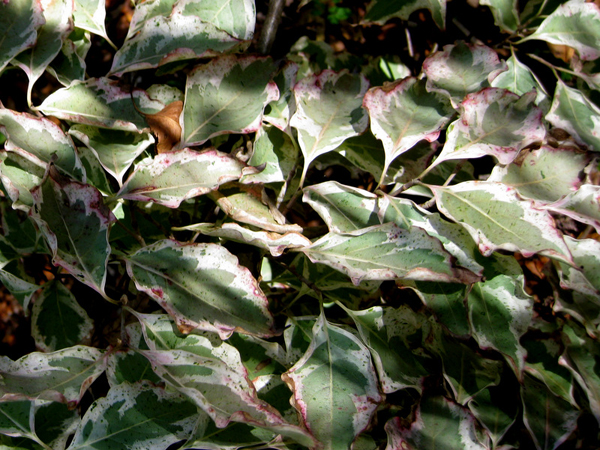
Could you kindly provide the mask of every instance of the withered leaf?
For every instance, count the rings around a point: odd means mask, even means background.
[[[180,141],[182,129],[178,120],[183,108],[183,101],[174,101],[157,113],[153,114],[144,114],[146,121],[158,140],[157,149],[158,154],[168,152]]]

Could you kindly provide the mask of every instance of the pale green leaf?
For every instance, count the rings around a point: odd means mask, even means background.
[[[565,235],[565,241],[573,256],[577,269],[564,263],[560,263],[560,267],[561,287],[568,289],[572,289],[595,298],[600,295],[600,242],[592,239],[587,239],[577,240]]]
[[[102,0],[75,0],[75,8],[73,16],[75,27],[83,29],[102,37],[114,48],[116,49],[116,47],[109,38],[106,31],[105,23],[106,15],[105,2]]]
[[[454,114],[454,110],[446,96],[436,92],[428,92],[425,87],[425,81],[410,77],[381,87],[371,88],[364,97],[364,107],[369,111],[371,130],[376,137],[383,142],[386,156],[384,170],[385,174],[392,160],[409,150],[421,140],[434,141],[438,138],[441,130],[450,120]]]
[[[239,265],[238,260],[223,247],[215,244],[203,244],[181,245],[173,241],[165,240],[143,248],[126,259],[128,273],[134,280],[138,288],[149,295],[174,317],[179,325],[191,330],[195,328],[217,332],[225,340],[235,329],[262,336],[272,336],[274,332],[273,327],[273,319],[267,308],[267,299],[248,269]]]
[[[298,130],[298,141],[305,159],[302,180],[304,180],[309,165],[318,156],[333,150],[348,138],[361,134],[368,126],[368,116],[362,106],[363,98],[368,87],[368,81],[362,76],[357,76],[344,71],[338,73],[331,70],[326,70],[317,75],[306,77],[299,81],[293,88],[297,110],[290,120],[290,126]]]
[[[516,0],[480,0],[480,4],[489,6],[494,17],[495,24],[503,30],[512,33],[516,31],[519,24],[518,9],[518,5]]]
[[[575,49],[582,60],[592,60],[600,57],[600,51],[598,44],[600,37],[600,9],[596,4],[582,1],[570,1],[561,5],[541,23],[534,33],[521,40],[541,40],[555,44],[569,46]]]
[[[36,347],[43,351],[50,352],[73,346],[91,340],[91,335],[94,329],[93,324],[87,313],[77,302],[73,294],[60,282],[55,279],[45,284],[41,295],[37,297],[32,310],[32,335],[36,342]]]
[[[301,415],[304,422],[313,435],[322,443],[324,450],[347,450],[357,436],[369,425],[378,403],[383,401],[379,391],[375,372],[368,349],[352,334],[345,330],[329,323],[321,313],[313,328],[310,346],[302,358],[282,377],[294,394],[292,400],[294,406]]]
[[[188,439],[193,433],[197,419],[197,409],[194,404],[179,394],[167,391],[163,388],[141,384],[132,384],[125,383],[111,388],[106,396],[94,402],[83,418],[68,449],[70,450],[87,449],[107,450],[115,447],[136,450],[146,450],[152,448],[166,448],[179,441]]]
[[[600,108],[586,97],[581,91],[567,86],[559,79],[556,88],[551,108],[545,118],[549,122],[556,127],[567,131],[577,143],[584,147],[596,152],[600,151],[600,138],[599,134],[600,126]]]
[[[579,411],[564,400],[556,396],[542,383],[526,373],[524,377],[523,384],[521,391],[523,404],[523,421],[530,433],[538,450],[554,450],[567,440],[577,426]]]
[[[295,100],[293,93],[293,87],[297,80],[298,65],[291,61],[287,61],[280,71],[275,75],[274,80],[277,84],[280,94],[279,99],[268,104],[265,110],[264,120],[279,129],[289,134],[289,123],[291,118],[295,112],[296,107]]]
[[[117,180],[120,186],[122,186],[124,176],[136,158],[152,145],[154,141],[153,137],[146,133],[137,133],[126,131],[108,129],[100,129],[95,127],[84,125],[74,125],[69,130],[69,134],[76,138],[88,147],[98,159],[105,170]]]
[[[16,298],[24,309],[27,310],[30,301],[33,295],[40,287],[40,286],[31,282],[31,280],[24,279],[14,274],[3,269],[0,269],[0,281],[5,288]]]
[[[180,11],[184,15],[190,15],[194,14],[201,18],[203,22],[211,23],[218,29],[227,32],[237,39],[244,40],[252,39],[254,33],[256,14],[254,1],[250,0],[214,0],[210,1],[200,0],[180,0],[176,2],[177,6],[174,11]]]
[[[501,183],[472,181],[463,183],[447,188],[429,186],[434,192],[438,207],[446,216],[463,225],[470,233],[484,256],[488,256],[495,250],[519,251],[526,257],[538,253],[544,254],[571,263],[571,256],[560,232],[555,227],[553,219],[547,212],[535,209],[531,201],[520,200],[513,189]]]
[[[483,45],[472,45],[459,41],[456,45],[445,45],[443,50],[435,53],[428,57],[423,63],[423,70],[427,76],[427,90],[435,92],[440,92],[449,96],[455,108],[467,94],[475,92],[489,86],[491,81],[500,73],[506,70],[506,64],[500,61],[496,52]]]
[[[482,348],[493,348],[507,356],[519,379],[523,370],[526,352],[520,343],[520,339],[527,330],[531,321],[533,313],[533,299],[526,294],[520,281],[510,276],[499,274],[492,278],[475,284],[470,291],[467,301],[470,321],[474,338]]]
[[[435,165],[447,160],[476,158],[487,155],[493,155],[500,163],[505,165],[511,163],[522,149],[534,143],[543,141],[546,131],[542,121],[543,112],[534,105],[535,93],[531,92],[520,97],[510,91],[499,88],[487,88],[472,94],[468,94],[460,106],[460,117],[449,126],[445,144],[440,155],[435,161]]]
[[[53,255],[53,263],[63,267],[79,280],[105,296],[104,290],[110,247],[108,240],[109,226],[116,220],[111,212],[104,204],[102,194],[92,186],[69,180],[63,177],[52,167],[43,183],[32,191],[34,202],[32,217],[40,229]]]
[[[73,81],[78,80],[83,81],[85,78],[85,73],[86,67],[85,58],[91,45],[90,33],[80,29],[75,29],[64,42],[60,52],[47,68],[48,72],[52,74],[64,86],[69,86]]]
[[[0,161],[2,161],[2,166],[0,172],[0,177],[8,198],[12,201],[12,208],[28,212],[33,204],[33,199],[31,194],[31,190],[40,185],[43,179],[45,172],[45,164],[27,152],[16,150],[8,152],[4,151],[0,151]]]
[[[420,9],[429,9],[437,26],[441,29],[445,29],[446,7],[446,0],[411,0],[407,1],[397,0],[372,0],[368,7],[364,21],[368,22],[372,21],[382,24],[386,23],[390,18],[398,17],[407,21],[412,13]]]
[[[72,407],[77,405],[92,382],[105,371],[104,352],[95,348],[83,346],[74,346],[51,353],[32,352],[14,362],[5,356],[0,357],[0,372],[3,376],[0,380],[0,393],[3,401],[25,399],[44,399],[66,403]]]
[[[563,214],[575,220],[590,225],[600,232],[600,186],[589,184],[583,184],[580,188],[554,203],[549,205],[544,205],[544,209],[546,209],[556,213]]]
[[[269,58],[224,56],[213,60],[207,64],[199,66],[188,75],[186,86],[186,99],[180,123],[182,124],[182,138],[181,147],[201,144],[211,138],[222,134],[254,132],[260,128],[264,109],[267,104],[279,97],[277,86],[271,79],[274,69],[273,61]]]
[[[506,89],[520,96],[521,96],[535,89],[537,94],[535,104],[540,106],[549,102],[549,98],[542,84],[528,66],[519,61],[514,54],[506,60],[507,70],[501,73],[490,82],[491,86],[493,87]]]
[[[34,46],[37,38],[37,34],[36,30],[45,23],[41,2],[36,0],[13,0],[0,3],[0,28],[3,34],[0,40],[0,74],[8,63],[19,53],[27,48]]]
[[[589,154],[574,151],[569,149],[555,148],[548,146],[542,146],[541,148],[528,152],[522,152],[517,161],[507,166],[496,165],[487,181],[501,182],[509,186],[516,188],[520,196],[543,202],[554,202],[575,191],[581,186],[581,175],[590,158]]]
[[[232,156],[211,149],[201,152],[194,151],[186,148],[178,151],[159,154],[152,159],[147,159],[138,165],[135,171],[126,181],[117,195],[125,199],[141,201],[152,201],[171,208],[176,208],[186,199],[205,194],[217,188],[221,184],[239,179],[244,172],[245,164]]]

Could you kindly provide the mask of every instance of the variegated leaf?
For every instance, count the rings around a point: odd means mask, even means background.
[[[117,219],[104,204],[102,194],[92,186],[69,180],[62,176],[51,166],[44,182],[32,191],[34,205],[31,214],[44,236],[53,256],[53,263],[64,268],[79,280],[105,296],[104,290],[110,247],[108,240],[108,231],[111,224]]]
[[[31,194],[31,190],[40,185],[43,179],[45,172],[45,164],[27,152],[21,151],[0,151],[0,161],[3,163],[0,171],[0,177],[8,198],[12,201],[12,208],[28,212],[33,204],[33,199]]]
[[[267,299],[248,269],[239,265],[238,260],[223,247],[215,244],[203,244],[181,245],[174,241],[164,240],[143,248],[126,258],[128,272],[135,282],[138,289],[145,292],[161,305],[177,321],[178,325],[191,331],[196,328],[216,332],[225,340],[233,331],[238,330],[261,336],[272,336],[274,332],[273,319],[267,307]]]
[[[2,401],[10,401],[24,399],[44,399],[66,403],[72,407],[77,405],[92,382],[105,371],[104,352],[95,348],[83,346],[73,346],[68,348],[51,353],[31,352],[15,362],[5,356],[0,356],[0,372],[3,376],[0,380],[0,392]]]
[[[282,377],[294,394],[292,401],[307,427],[323,446],[323,450],[347,450],[359,434],[368,426],[377,407],[382,398],[379,392],[375,371],[371,361],[368,349],[353,334],[328,322],[322,313],[312,329],[312,338],[309,348],[299,361],[287,372]]]
[[[244,172],[245,164],[229,155],[215,150],[207,150],[202,152],[186,149],[160,154],[151,159],[147,159],[138,165],[136,169],[124,184],[117,195],[122,198],[139,201],[152,201],[171,208],[176,208],[186,199],[205,194],[218,188],[220,184],[226,183],[240,178]]]
[[[447,160],[476,158],[487,155],[492,155],[502,164],[509,164],[515,159],[520,150],[536,142],[541,142],[547,133],[542,123],[542,110],[534,105],[535,95],[533,91],[520,97],[512,92],[498,88],[487,88],[475,93],[469,94],[460,105],[460,118],[449,126],[446,141],[440,155],[435,161],[435,165]]]
[[[93,403],[84,416],[76,431],[68,450],[99,449],[107,449],[111,447],[125,448],[133,450],[143,450],[151,448],[166,448],[173,444],[191,437],[198,419],[197,407],[183,396],[163,388],[144,384],[132,384],[125,383],[111,388],[106,396]]]
[[[439,51],[428,57],[423,63],[423,70],[427,76],[427,90],[434,92],[440,92],[449,96],[455,108],[467,94],[475,92],[489,86],[492,80],[500,73],[506,70],[506,64],[500,61],[496,52],[488,47],[481,45],[471,45],[460,41],[454,45],[444,46],[443,51]]]
[[[34,280],[24,279],[25,278],[30,278],[25,275],[21,276],[16,275],[4,269],[0,269],[0,281],[5,288],[17,299],[24,310],[27,310],[28,306],[33,295],[40,287],[40,286],[31,282]],[[0,263],[0,267],[4,265],[4,263]]]
[[[364,97],[363,105],[369,112],[371,129],[374,135],[383,142],[386,158],[383,172],[386,173],[391,161],[424,139],[431,142],[438,138],[441,130],[449,121],[454,114],[454,110],[446,96],[435,92],[428,92],[425,87],[425,82],[416,78],[410,77],[387,85],[370,89]],[[384,181],[382,177],[380,184]]]
[[[32,309],[32,334],[38,348],[43,351],[50,352],[70,347],[79,344],[84,344],[91,340],[91,336],[94,329],[93,323],[85,310],[80,306],[72,293],[60,282],[55,279],[45,284],[41,295],[37,297]]]
[[[131,97],[145,113],[155,113],[163,109],[164,105],[160,102],[151,100],[144,91],[134,90],[131,94],[119,86],[118,82],[105,78],[92,78],[84,82],[74,81],[70,86],[55,91],[45,99],[38,109],[46,114],[73,122],[104,128],[137,132],[141,131],[146,127],[146,123],[142,117],[135,109]]]
[[[564,263],[560,263],[560,268],[561,286],[566,289],[572,289],[587,295],[598,298],[600,295],[600,242],[592,239],[587,239],[577,240],[565,235],[565,241],[573,256],[573,259],[578,269]]]
[[[325,70],[319,74],[303,78],[293,88],[297,110],[290,120],[290,126],[298,130],[298,141],[304,157],[304,166],[301,184],[305,177],[309,165],[318,156],[333,150],[348,138],[361,134],[368,126],[368,116],[362,106],[363,98],[368,87],[368,81],[362,76],[356,76],[344,71],[337,73],[330,70]]]
[[[47,68],[48,72],[52,74],[64,87],[68,86],[75,80],[84,81],[86,66],[85,59],[88,51],[91,46],[90,33],[80,29],[74,29],[64,42],[60,52]]]
[[[600,151],[600,107],[591,101],[579,90],[567,86],[559,78],[556,88],[551,108],[545,118],[549,122],[556,127],[567,131],[579,145],[596,152]]]
[[[376,22],[382,24],[386,23],[390,18],[398,17],[407,21],[412,13],[420,9],[429,9],[436,24],[441,29],[445,29],[446,5],[446,0],[414,0],[398,2],[391,2],[384,0],[372,0],[368,7],[367,13],[364,19],[367,22]]]
[[[264,120],[281,130],[289,134],[289,126],[290,120],[296,109],[295,97],[293,94],[293,87],[296,83],[297,79],[298,65],[292,61],[287,61],[277,75],[275,75],[274,80],[277,84],[280,94],[279,99],[268,104],[265,111]]]
[[[13,58],[22,51],[34,45],[37,38],[37,29],[45,23],[41,2],[38,0],[13,0],[9,1],[3,1],[0,5],[0,29],[2,29],[3,37],[0,41],[0,74]]]
[[[182,125],[182,140],[180,147],[198,145],[215,136],[232,133],[252,133],[260,128],[264,109],[267,104],[279,97],[277,86],[271,79],[274,69],[271,58],[223,56],[197,68],[189,74],[186,84],[185,104],[180,121]]]
[[[593,2],[571,1],[561,5],[541,23],[535,31],[520,42],[528,40],[542,40],[553,44],[564,45],[574,48],[582,60],[593,60],[600,57],[600,50],[597,44],[600,39],[600,8]]]
[[[74,23],[77,28],[80,28],[102,37],[116,50],[116,47],[109,38],[106,31],[105,23],[106,15],[105,2],[102,0],[75,0],[75,9],[73,15]]]
[[[544,209],[546,209],[556,213],[563,214],[576,220],[587,224],[593,227],[600,232],[600,186],[588,184],[585,184],[575,191],[561,199],[549,205],[544,205]]]
[[[516,32],[519,24],[518,9],[517,0],[481,0],[479,4],[489,6],[494,17],[495,24],[503,30],[511,33]]]
[[[110,129],[102,129],[85,125],[74,125],[69,130],[69,134],[85,144],[99,160],[105,170],[116,179],[120,186],[122,186],[124,176],[136,158],[140,155],[154,143],[154,139],[150,134],[144,133],[139,133]]]
[[[469,232],[478,245],[482,255],[489,256],[493,251],[501,249],[520,252],[527,257],[539,252],[571,264],[571,256],[561,234],[555,227],[552,217],[546,212],[535,208],[531,201],[520,200],[514,189],[501,183],[472,181],[446,188],[435,186],[429,186],[434,192],[438,207],[446,216],[463,225]]]
[[[535,89],[537,94],[535,104],[540,106],[549,102],[549,98],[543,86],[531,69],[517,59],[514,54],[506,60],[507,70],[496,76],[490,83],[492,87],[503,88],[521,96]],[[545,112],[548,108],[543,108]]]

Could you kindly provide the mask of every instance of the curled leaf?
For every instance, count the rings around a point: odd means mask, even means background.
[[[181,140],[181,126],[179,122],[179,117],[183,108],[183,101],[174,101],[157,113],[153,114],[143,114],[154,135],[156,135],[158,141],[157,148],[157,153],[164,153],[169,151]]]

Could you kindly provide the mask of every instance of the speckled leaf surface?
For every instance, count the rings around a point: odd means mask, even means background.
[[[523,40],[541,40],[555,44],[569,46],[575,49],[582,60],[593,60],[600,57],[600,50],[597,45],[600,38],[600,8],[594,3],[571,1],[561,5],[541,23],[534,33],[528,36]]]
[[[551,108],[545,118],[549,122],[556,127],[567,131],[579,145],[597,152],[600,151],[600,108],[586,97],[581,91],[567,86],[559,78],[556,88]]]
[[[383,142],[386,158],[384,173],[392,161],[401,154],[406,152],[421,140],[434,141],[439,137],[440,131],[455,113],[447,97],[442,94],[426,90],[425,81],[410,77],[385,86],[372,88],[365,95],[363,104],[369,113],[371,130],[376,137]]]
[[[497,75],[490,83],[492,87],[503,88],[521,96],[535,89],[537,94],[535,104],[540,106],[549,102],[549,98],[542,84],[528,66],[519,61],[514,54],[506,60],[507,70]]]
[[[186,440],[192,435],[197,419],[197,409],[194,404],[178,393],[168,392],[163,388],[142,384],[131,384],[126,383],[111,388],[106,396],[94,402],[83,418],[68,449],[72,450],[87,449],[107,450],[115,447],[136,450],[143,450],[151,448],[166,448],[179,441]]]
[[[312,340],[306,352],[283,377],[294,394],[292,401],[309,430],[323,445],[324,450],[347,450],[357,436],[367,427],[382,397],[378,389],[376,376],[367,347],[356,337],[347,331],[328,322],[322,313],[312,328]]]
[[[244,172],[245,164],[227,154],[222,153],[216,150],[208,150],[201,152],[188,149],[183,149],[178,151],[156,155],[153,159],[146,159],[139,164],[134,172],[124,184],[117,195],[122,198],[140,201],[152,201],[171,208],[176,208],[186,199],[205,194],[218,188],[220,184],[239,179]]]
[[[128,272],[135,282],[137,287],[148,294],[176,319],[178,325],[191,329],[197,328],[218,333],[225,340],[235,329],[260,336],[273,336],[273,319],[267,308],[267,299],[248,269],[239,265],[238,260],[223,247],[213,244],[203,244],[181,245],[174,241],[164,240],[142,249],[126,259]]]
[[[275,68],[271,59],[252,56],[241,57],[223,56],[197,68],[189,74],[186,84],[186,99],[180,122],[182,126],[182,140],[180,147],[198,145],[217,135],[233,133],[249,133],[257,131],[260,127],[265,106],[270,102],[280,97],[276,84],[271,80]]]
[[[27,113],[20,113],[0,107],[0,130],[8,137],[4,147],[7,151],[15,151],[22,150],[30,154],[42,164],[37,163],[43,167],[55,157],[54,164],[67,174],[76,179],[84,178],[82,165],[77,156],[72,140],[63,132],[61,128],[50,120],[45,118],[39,118]]]
[[[560,232],[555,228],[554,221],[548,213],[535,208],[531,201],[520,200],[514,189],[501,183],[472,181],[463,183],[447,188],[430,186],[434,192],[438,207],[443,214],[464,226],[479,246],[480,251],[486,256],[498,249],[521,252],[526,256],[541,253],[567,262],[571,262],[571,256]]]
[[[34,203],[31,215],[41,231],[52,253],[53,263],[64,268],[79,280],[105,296],[104,291],[108,260],[111,248],[108,242],[109,227],[116,219],[104,203],[102,195],[92,186],[66,179],[51,168],[44,182],[32,192]]]
[[[452,267],[450,254],[445,251],[438,240],[429,236],[424,230],[415,227],[408,231],[390,223],[382,225],[365,228],[350,235],[343,235],[331,232],[301,251],[307,255],[312,262],[325,264],[348,275],[355,284],[359,284],[361,280],[387,280],[398,279],[457,281],[468,275]]]
[[[45,164],[23,151],[12,151],[10,152],[0,151],[0,160],[2,163],[2,169],[0,172],[0,179],[6,192],[8,197],[12,202],[12,208],[28,212],[33,204],[33,199],[30,191],[41,184],[45,173]]]
[[[600,186],[587,184],[581,186],[578,190],[572,192],[568,195],[554,203],[549,205],[545,205],[544,208],[556,213],[563,214],[575,220],[590,225],[600,232]]]
[[[78,303],[71,291],[62,283],[55,279],[45,284],[41,295],[37,297],[32,309],[32,333],[38,349],[47,352],[59,350],[83,343],[90,340],[94,328],[93,323],[87,313]]]
[[[293,88],[297,109],[290,121],[290,126],[298,130],[298,142],[305,159],[302,180],[305,176],[309,165],[315,158],[336,148],[346,139],[361,134],[368,126],[368,115],[362,107],[362,102],[369,84],[364,76],[357,76],[344,71],[338,73],[331,70],[325,70],[318,75],[314,75],[303,78]]]
[[[45,99],[38,109],[46,114],[77,123],[112,129],[139,132],[147,127],[146,122],[133,106],[130,93],[119,86],[118,82],[105,78],[91,78],[85,82],[75,81],[69,86],[55,91]],[[135,102],[145,113],[156,113],[165,107],[161,102],[150,100],[144,91],[136,90],[132,93]]]
[[[77,139],[87,146],[98,159],[104,169],[117,180],[121,187],[123,183],[123,178],[135,159],[154,143],[154,138],[148,133],[137,133],[126,131],[107,129],[102,129],[86,125],[74,125],[69,130],[69,134]]]
[[[487,155],[493,155],[500,164],[509,164],[515,159],[519,151],[535,142],[542,141],[546,134],[546,130],[542,123],[542,110],[534,105],[535,92],[531,92],[520,97],[508,90],[497,88],[487,88],[478,92],[467,95],[460,105],[460,117],[449,126],[446,141],[441,153],[434,163],[436,165],[446,160],[476,158]]]
[[[523,154],[512,164],[505,166],[496,165],[487,181],[501,182],[516,189],[521,197],[537,200],[544,203],[557,201],[563,197],[576,191],[581,185],[581,174],[591,158],[588,154],[567,149],[544,146],[540,148]],[[556,171],[556,167],[560,167],[560,171]]]
[[[75,346],[51,353],[32,352],[15,361],[5,356],[0,357],[0,372],[2,376],[0,383],[0,392],[3,401],[26,399],[44,399],[66,403],[70,406],[76,406],[89,386],[105,369],[104,352],[95,348],[83,346]]]
[[[367,346],[371,353],[383,393],[391,393],[409,387],[421,391],[423,378],[428,374],[426,359],[422,352],[415,352],[411,349],[422,346],[422,336],[428,336],[429,332],[426,322],[417,318],[414,312],[405,306],[397,308],[376,306],[362,311],[356,311],[346,310],[357,326],[361,339]]]
[[[114,48],[117,49],[107,35],[105,24],[106,15],[105,2],[101,0],[75,0],[75,8],[73,16],[75,27],[86,30],[92,33],[102,37]]]
[[[519,379],[523,370],[526,352],[520,343],[520,339],[527,330],[532,318],[533,310],[533,299],[524,292],[522,281],[507,275],[499,274],[491,279],[476,283],[472,288],[467,299],[469,318],[472,328],[473,336],[481,348],[493,348],[507,356]],[[503,326],[499,327],[500,322]]]
[[[568,289],[572,289],[592,297],[600,296],[600,242],[592,239],[582,239],[580,240],[565,236],[565,241],[573,256],[573,260],[580,270],[560,262],[560,267],[561,287]]]
[[[386,23],[390,18],[398,17],[404,20],[408,20],[411,14],[417,10],[422,9],[429,9],[437,26],[441,29],[445,29],[446,5],[446,0],[420,0],[398,1],[372,0],[368,7],[367,13],[364,19],[365,22],[376,22],[382,24]]]
[[[37,0],[32,1],[28,0],[12,0],[14,1],[3,2],[0,6],[0,27],[3,31],[3,37],[0,41],[0,73],[12,59],[16,55],[35,44],[37,37],[37,29],[45,23],[41,2]]]
[[[426,59],[423,64],[423,70],[427,76],[427,89],[430,91],[443,93],[449,96],[455,108],[467,94],[479,91],[483,88],[488,87],[490,82],[500,73],[506,69],[505,63],[500,61],[497,54],[487,46],[466,44],[460,40],[457,44],[444,46],[443,50],[433,54]]]

